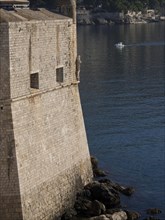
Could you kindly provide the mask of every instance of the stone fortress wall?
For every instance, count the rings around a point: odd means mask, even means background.
[[[76,26],[74,19],[52,13],[44,9],[40,9],[36,11],[28,9],[20,9],[10,12],[0,8],[0,153],[0,220],[46,220],[57,219],[67,207],[71,206],[75,197],[76,192],[85,184],[91,180],[92,174],[89,154],[78,88],[78,82],[76,76],[76,60],[77,56],[76,39]]]

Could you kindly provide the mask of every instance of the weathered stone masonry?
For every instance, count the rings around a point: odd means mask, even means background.
[[[83,119],[76,75],[76,59],[77,55],[76,40],[76,25],[71,18],[58,15],[42,9],[35,11],[28,9],[18,9],[11,12],[0,8],[0,220],[45,220],[58,218],[65,208],[71,206],[76,193],[84,184],[90,181],[92,174],[88,148]]]

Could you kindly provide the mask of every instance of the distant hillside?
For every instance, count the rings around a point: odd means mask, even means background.
[[[93,5],[96,6],[101,5],[103,9],[105,9],[111,12],[119,12],[123,11],[126,12],[129,10],[137,11],[141,11],[147,8],[154,9],[158,9],[163,6],[165,6],[165,0],[83,0],[84,5],[89,6],[89,5]]]
[[[161,7],[165,7],[165,0],[78,0],[77,3],[78,4],[82,4],[86,6],[87,8],[98,7],[99,5],[103,7],[102,8],[112,12],[116,11],[117,12],[122,11],[126,12],[129,10],[137,11],[141,11],[147,8],[154,9],[158,9]],[[52,8],[56,7],[56,3],[61,0],[30,0],[32,6],[45,6],[51,8]]]

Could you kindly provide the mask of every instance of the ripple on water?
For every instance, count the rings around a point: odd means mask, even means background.
[[[78,27],[79,55],[80,53],[82,58],[81,79],[80,89],[82,104],[90,149],[91,153],[98,157],[101,165],[104,169],[109,171],[109,176],[121,183],[134,186],[136,190],[136,192],[131,199],[123,197],[123,204],[142,213],[142,219],[146,218],[145,210],[152,207],[158,207],[163,211],[159,216],[160,219],[165,220],[165,214],[165,145],[165,133],[164,124],[165,102],[164,98],[165,90],[164,70],[165,68],[164,56],[165,47],[164,36],[158,33],[163,33],[164,29],[164,24],[147,24],[149,25],[125,26],[120,25],[96,27]],[[130,45],[121,51],[117,50],[114,46],[115,42],[124,42]]]

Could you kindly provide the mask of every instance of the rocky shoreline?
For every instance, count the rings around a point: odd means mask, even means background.
[[[91,161],[94,175],[95,179],[94,181],[86,185],[81,192],[77,193],[77,194],[74,206],[72,209],[68,210],[62,215],[61,220],[134,220],[138,219],[142,216],[139,212],[130,210],[122,207],[121,202],[121,194],[130,197],[135,192],[134,188],[130,186],[126,187],[114,182],[109,179],[104,177],[108,174],[102,170],[98,166],[98,162],[95,157],[91,157]],[[146,218],[143,220],[160,220],[156,215],[161,213],[161,210],[157,208],[146,209]]]

